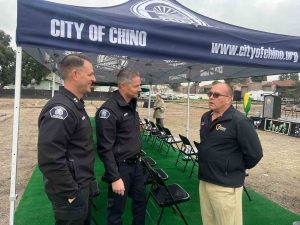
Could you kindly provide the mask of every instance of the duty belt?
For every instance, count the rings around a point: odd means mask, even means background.
[[[120,162],[122,162],[128,164],[136,164],[137,162],[141,162],[141,158],[140,154],[138,154],[133,157],[126,159]]]

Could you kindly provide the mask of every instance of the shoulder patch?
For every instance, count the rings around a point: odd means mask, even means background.
[[[106,119],[108,119],[110,115],[110,112],[106,109],[102,109],[99,113],[99,118]]]
[[[68,113],[66,109],[64,107],[60,106],[56,106],[54,107],[50,110],[50,114],[51,118],[59,119],[63,120],[68,117]]]

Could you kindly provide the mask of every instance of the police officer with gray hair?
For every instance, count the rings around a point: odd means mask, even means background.
[[[64,88],[61,90],[45,105],[40,114],[38,122],[39,131],[38,138],[38,164],[44,178],[45,191],[53,207],[56,225],[90,225],[90,210],[89,203],[90,189],[93,185],[94,181],[94,161],[95,157],[93,149],[92,128],[89,117],[84,108],[83,95],[91,91],[91,87],[95,80],[93,66],[89,58],[81,54],[70,54],[63,59],[61,63],[61,70],[64,81]]]
[[[99,155],[105,166],[105,173],[102,179],[108,183],[108,202],[107,207],[108,213],[107,224],[112,225],[122,225],[122,216],[126,203],[127,197],[132,198],[132,203],[133,225],[145,225],[146,199],[146,194],[143,175],[143,171],[140,160],[141,145],[139,135],[139,116],[136,110],[137,100],[138,95],[141,90],[140,86],[141,82],[140,77],[138,73],[127,68],[120,71],[117,77],[119,90],[115,91],[111,97],[101,107],[97,112],[95,117],[96,121],[97,141],[97,147]]]

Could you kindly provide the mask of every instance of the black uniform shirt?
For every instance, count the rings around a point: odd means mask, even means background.
[[[112,97],[105,102],[97,112],[95,118],[96,122],[97,138],[98,153],[105,166],[105,173],[103,177],[103,180],[110,183],[119,179],[120,175],[118,169],[118,163],[124,160],[132,157],[140,152],[141,146],[139,136],[139,116],[136,107],[137,100],[133,98],[129,104],[123,98],[118,91],[113,93]]]
[[[72,93],[65,89],[62,89],[46,104],[40,114],[39,119],[38,152],[38,161],[39,167],[44,176],[45,188],[47,193],[54,194],[58,194],[70,198],[76,196],[79,187],[87,187],[94,176],[94,157],[92,135],[92,127],[88,116],[85,110],[83,101],[79,100]]]

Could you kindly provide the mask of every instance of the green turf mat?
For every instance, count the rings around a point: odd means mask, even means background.
[[[166,146],[160,151],[157,143],[152,144],[152,138],[145,141],[145,137],[142,137],[143,141],[143,148],[149,157],[150,155],[157,163],[157,167],[161,168],[170,176],[166,183],[177,183],[187,190],[191,197],[190,201],[178,205],[179,206],[190,225],[201,225],[201,216],[200,212],[198,188],[199,182],[197,178],[197,168],[195,168],[194,174],[189,178],[192,165],[190,161],[187,168],[183,173],[183,164],[175,165],[177,153],[171,149],[166,156]],[[36,167],[23,195],[15,214],[15,225],[50,225],[54,224],[53,215],[50,203],[47,198],[43,188],[42,175]],[[253,191],[248,189],[252,201],[250,202],[245,194],[243,196],[243,205],[244,225],[290,225],[295,221],[300,221],[300,215],[297,215],[281,207],[277,204],[267,199]],[[101,193],[97,198],[92,200],[97,209],[93,208],[93,216],[99,225],[106,224],[106,211],[107,189],[107,184],[101,181],[100,177],[103,173],[104,169],[102,162],[96,156],[95,172],[99,182]],[[162,218],[161,225],[177,225],[184,224],[180,217],[170,209],[166,209]],[[152,200],[147,204],[147,216],[146,218],[147,224],[154,224],[158,218],[158,209]],[[123,217],[124,225],[131,225],[131,219],[130,200],[126,207],[126,212]],[[92,125],[94,121],[92,117]]]

